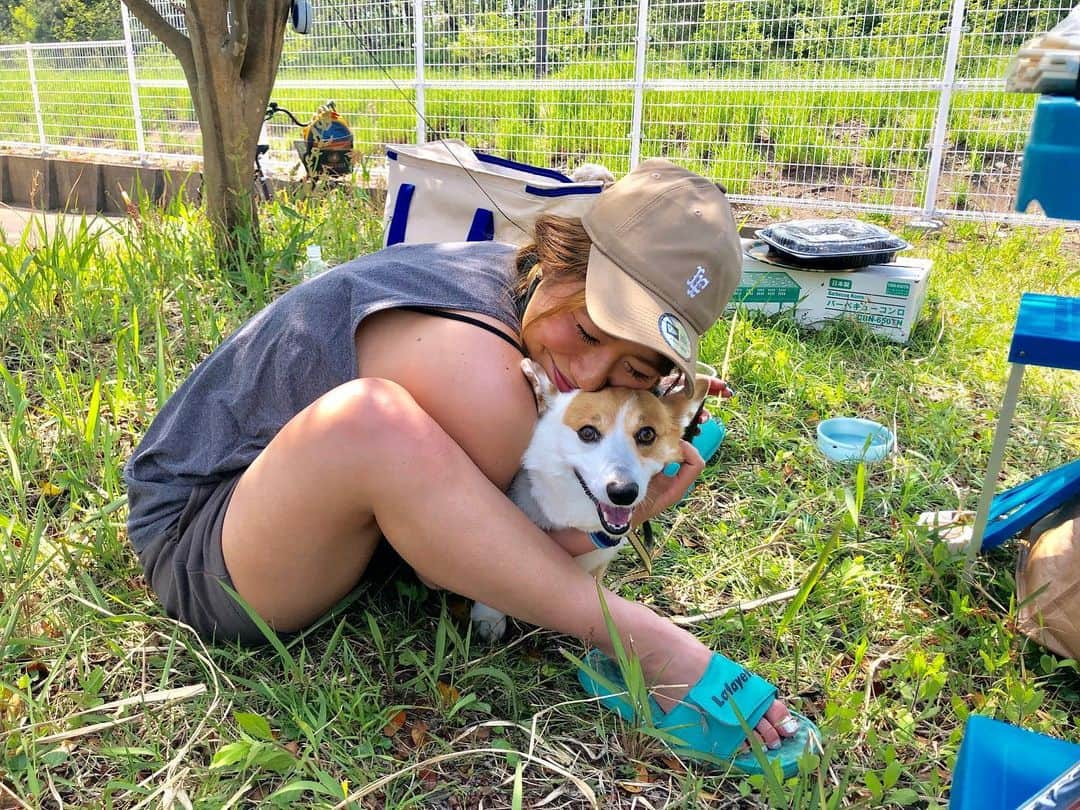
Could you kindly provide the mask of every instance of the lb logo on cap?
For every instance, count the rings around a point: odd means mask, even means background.
[[[659,317],[658,326],[661,335],[665,342],[681,357],[686,360],[690,359],[692,352],[690,339],[686,329],[678,318],[670,313],[664,313]]]

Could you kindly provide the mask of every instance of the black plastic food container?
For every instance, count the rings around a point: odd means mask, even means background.
[[[757,235],[779,259],[795,266],[809,269],[830,270],[850,269],[892,262],[899,251],[910,247],[909,243],[879,226],[857,220],[843,219],[808,219],[778,223],[759,230]]]

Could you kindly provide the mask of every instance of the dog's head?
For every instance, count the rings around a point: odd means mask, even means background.
[[[697,396],[691,401],[682,394],[661,398],[648,391],[614,387],[595,392],[576,391],[560,393],[539,364],[525,358],[521,368],[534,387],[540,418],[522,462],[533,484],[538,503],[554,524],[618,536],[628,533],[633,510],[644,500],[650,479],[672,461],[682,461],[679,440],[709,382],[704,377],[696,381]]]

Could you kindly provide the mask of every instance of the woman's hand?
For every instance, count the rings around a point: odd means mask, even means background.
[[[669,477],[661,471],[651,479],[646,497],[633,513],[632,524],[638,526],[655,517],[681,499],[705,467],[705,463],[697,449],[690,442],[680,441],[680,449],[683,455],[678,473],[673,477]]]
[[[725,399],[733,397],[735,392],[726,381],[714,377],[709,380],[709,387],[707,396],[716,396]]]
[[[735,392],[726,381],[714,377],[709,379],[709,387],[706,397],[712,396],[724,399],[728,399],[734,396]],[[712,418],[711,414],[706,408],[702,408],[698,414],[697,421],[700,424],[705,422]]]

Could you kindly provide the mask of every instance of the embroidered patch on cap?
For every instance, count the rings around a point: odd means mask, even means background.
[[[671,313],[664,313],[659,317],[658,326],[659,330],[665,342],[683,359],[689,360],[692,352],[689,334],[679,319]]]
[[[691,298],[695,297],[709,285],[709,280],[707,276],[706,270],[703,266],[699,265],[695,269],[695,273],[687,279],[687,295]]]

